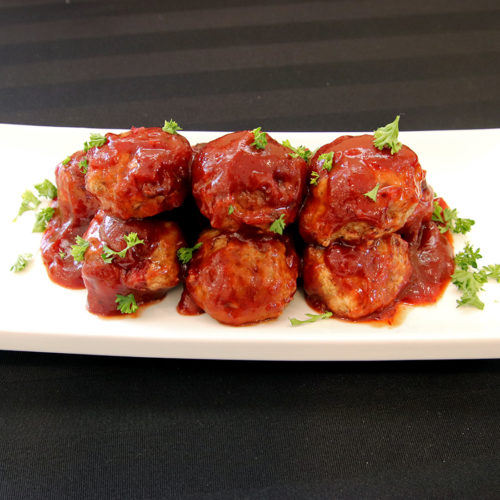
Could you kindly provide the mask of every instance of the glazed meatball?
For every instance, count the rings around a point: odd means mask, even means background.
[[[85,220],[89,221],[95,214],[99,207],[99,203],[96,197],[87,191],[85,184],[85,173],[87,169],[87,159],[86,155],[83,151],[79,151],[70,156],[68,161],[62,162],[57,165],[55,173],[56,182],[58,193],[58,203],[60,214],[63,219],[71,218],[77,220]]]
[[[327,248],[309,244],[304,255],[303,272],[304,288],[310,302],[314,305],[325,307],[339,317],[350,319],[362,318],[391,304],[409,280],[412,270],[409,257],[408,245],[398,234],[390,234],[378,239],[356,245],[341,243],[334,243]]]
[[[182,135],[165,132],[160,128],[132,128],[131,130],[118,135],[111,133],[106,134],[107,142],[101,147],[93,147],[87,152],[88,162],[88,171],[86,177],[86,188],[97,197],[103,209],[110,214],[125,220],[132,218],[140,218],[149,217],[181,205],[188,191],[189,185],[189,169],[192,153],[190,144]]]
[[[196,156],[192,166],[192,183],[193,193],[201,212],[209,219],[212,227],[227,231],[237,231],[247,226],[259,228],[267,232],[271,224],[281,216],[286,225],[294,221],[301,204],[304,192],[307,172],[307,163],[301,158],[292,158],[290,149],[283,146],[266,134],[267,142],[263,150],[254,145],[256,135],[251,131],[241,131],[225,135],[206,144]]]
[[[425,223],[431,220],[434,209],[434,193],[431,187],[424,182],[422,190],[422,195],[414,211],[399,232],[407,242],[414,242],[419,236],[421,229]]]
[[[56,213],[48,224],[41,241],[41,255],[48,274],[51,280],[60,285],[68,288],[77,289],[85,288],[81,274],[82,262],[76,262],[71,254],[71,248],[75,243],[76,236],[82,236],[85,232],[89,223],[87,219],[83,219],[63,218],[56,207]]]
[[[421,189],[424,173],[414,152],[404,145],[398,153],[392,155],[388,149],[380,150],[373,146],[373,135],[364,135],[356,137],[344,136],[320,148],[311,160],[311,172],[315,179],[316,185],[312,185],[300,216],[299,226],[301,234],[307,242],[327,246],[339,239],[350,242],[373,239],[398,230],[404,225],[415,209],[421,197]],[[332,157],[331,168],[328,163],[328,156]]]
[[[187,292],[197,306],[222,323],[233,325],[251,324],[278,317],[295,294],[298,274],[298,257],[288,237],[262,233],[223,233],[218,230],[211,229],[203,232],[199,239],[200,247],[195,253],[190,263],[185,283]]]
[[[126,296],[133,293],[136,304],[141,304],[159,299],[165,296],[168,289],[179,284],[181,270],[176,254],[178,249],[186,244],[179,228],[175,223],[154,218],[143,220],[135,220],[123,221],[107,214],[100,210],[91,222],[83,238],[90,243],[85,253],[82,270],[83,279],[88,292],[88,308],[90,312],[102,315],[115,315],[120,314],[116,303],[117,295]],[[115,254],[127,248],[126,237],[130,238],[131,233],[136,233],[137,239],[144,241],[129,248],[123,256]]]

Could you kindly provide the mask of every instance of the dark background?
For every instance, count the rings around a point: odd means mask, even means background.
[[[363,363],[285,363],[160,360],[0,352],[0,499],[49,498],[305,498],[498,498],[500,489],[500,364],[499,360]],[[63,126],[119,127],[159,125],[172,116],[186,130],[232,130],[260,125],[269,130],[371,130],[401,114],[401,129],[500,128],[500,6],[497,1],[263,1],[109,1],[1,0],[0,5],[0,122]]]

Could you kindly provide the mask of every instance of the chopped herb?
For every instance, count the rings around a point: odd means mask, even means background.
[[[178,129],[179,130],[183,130],[178,124],[178,123],[171,119],[171,120],[167,122],[166,119],[162,130],[165,132],[172,134],[177,134]]]
[[[331,171],[333,164],[333,159],[334,155],[333,151],[328,153],[321,154],[318,158],[318,162],[319,161],[323,160],[322,168],[328,171],[328,172]]]
[[[17,217],[18,216],[22,215],[24,212],[37,209],[41,202],[30,190],[26,190],[22,195],[22,202],[18,211]]]
[[[457,268],[452,276],[452,282],[460,290],[462,294],[461,298],[457,300],[458,307],[468,305],[482,310],[485,304],[478,298],[478,293],[483,290],[483,286],[489,279],[493,279],[500,283],[500,265],[498,264],[485,266],[478,270],[477,260],[481,257],[479,249],[475,250],[468,242],[463,251],[459,252],[455,257],[455,261]]]
[[[86,174],[88,170],[88,161],[86,157],[85,156],[78,164],[78,166],[81,172],[81,173]]]
[[[60,250],[59,253],[59,255],[61,259],[65,259],[66,257],[66,253],[62,250]]]
[[[466,234],[476,222],[473,219],[459,218],[456,209],[451,209],[447,207],[443,209],[439,202],[435,198],[434,203],[434,208],[432,216],[432,220],[439,223],[439,229],[442,234],[450,230],[455,233],[462,234]]]
[[[70,252],[76,262],[80,262],[84,260],[84,255],[90,244],[88,241],[77,235],[75,240],[76,244],[72,245]]]
[[[177,254],[178,259],[184,264],[186,264],[191,260],[193,256],[193,252],[197,250],[201,247],[203,243],[199,242],[192,247],[191,248],[183,247],[178,249]]]
[[[66,166],[70,161],[71,160],[71,156],[67,156],[61,163]]]
[[[30,253],[24,253],[26,254],[22,254],[18,255],[16,262],[10,267],[10,271],[15,272],[19,272],[23,270],[31,259],[32,259],[33,255]]]
[[[373,189],[363,195],[369,198],[375,202],[377,198],[378,191],[380,187],[380,185],[378,182],[375,187]]]
[[[267,138],[266,133],[261,131],[261,127],[258,127],[251,131],[254,135],[254,142],[250,145],[254,146],[259,149],[265,149],[265,148],[267,144]]]
[[[233,205],[229,205],[228,210],[228,215],[229,215],[233,214],[234,210],[234,206]]]
[[[289,318],[290,322],[292,326],[297,326],[301,325],[305,323],[309,323],[316,322],[316,321],[324,319],[329,318],[332,316],[332,312],[329,311],[322,314],[314,314],[306,313],[306,316],[308,316],[308,319],[303,320],[299,320],[295,318]]]
[[[117,293],[115,301],[117,305],[117,309],[123,314],[132,314],[138,310],[138,306],[135,299],[134,295],[132,293],[126,296],[118,294]]]
[[[303,146],[296,147],[296,148],[292,146],[289,140],[286,140],[282,142],[282,145],[292,150],[292,151],[293,152],[288,154],[293,158],[297,158],[299,157],[303,159],[308,163],[312,155],[312,153],[307,147]]]
[[[94,147],[100,147],[107,143],[107,138],[101,134],[95,133],[91,133],[90,135],[90,139],[84,143],[84,149],[83,147],[84,152],[86,152],[90,149]]]
[[[399,126],[399,122],[400,116],[398,115],[394,121],[384,126],[377,129],[374,133],[374,144],[379,150],[383,150],[385,147],[390,148],[392,155],[398,152],[402,147],[402,143],[398,142]]]
[[[315,185],[317,185],[319,177],[320,177],[319,173],[315,171],[312,171],[311,173],[310,180],[310,184]]]
[[[32,232],[43,232],[46,228],[48,223],[52,218],[55,212],[55,209],[51,207],[47,207],[41,209],[36,215],[35,223],[33,227]]]
[[[140,244],[144,244],[144,240],[139,239],[137,233],[132,232],[123,236],[123,237],[127,245],[123,250],[119,251],[115,251],[111,249],[105,244],[103,246],[104,251],[102,255],[103,260],[107,263],[111,263],[116,255],[121,258],[124,258],[128,250],[133,247]]]
[[[281,214],[279,218],[277,219],[270,225],[269,230],[272,232],[282,235],[286,225],[284,221],[285,214]]]
[[[57,196],[57,189],[55,185],[50,181],[46,178],[43,182],[34,186],[36,190],[37,190],[39,195],[45,197],[49,199],[55,199]]]

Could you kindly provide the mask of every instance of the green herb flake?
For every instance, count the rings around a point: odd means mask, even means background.
[[[203,243],[199,242],[192,247],[190,248],[185,247],[179,248],[177,252],[177,256],[180,262],[184,264],[186,264],[191,260],[193,256],[193,252],[197,250],[201,247]]]
[[[17,217],[21,215],[27,211],[36,210],[41,202],[30,190],[26,190],[22,195],[22,202],[18,211]]]
[[[163,131],[172,134],[177,134],[178,129],[179,130],[183,130],[178,124],[178,123],[171,119],[171,120],[167,122],[166,119],[164,125],[162,128]]]
[[[465,234],[470,231],[475,222],[474,220],[465,218],[458,218],[457,209],[451,209],[447,207],[443,209],[438,200],[434,198],[434,207],[432,216],[432,220],[438,223],[440,232],[445,233],[448,231],[458,234]]]
[[[34,256],[30,253],[26,253],[18,255],[16,262],[10,267],[10,271],[13,272],[19,272],[25,269],[28,263],[33,257]]]
[[[279,218],[277,219],[270,225],[269,230],[272,232],[282,235],[284,230],[286,226],[284,219],[285,215],[281,214]]]
[[[267,137],[266,133],[261,131],[261,127],[258,127],[254,129],[253,128],[252,132],[254,136],[254,141],[251,145],[256,147],[258,149],[265,149],[265,148],[267,144]]]
[[[85,157],[78,163],[78,167],[79,167],[81,173],[86,174],[88,170],[88,161],[86,157]]]
[[[320,175],[318,172],[314,171],[312,171],[310,177],[310,184],[312,185],[316,185],[318,184],[318,180],[320,176]]]
[[[107,139],[104,135],[97,133],[91,133],[90,135],[90,139],[84,143],[84,149],[83,147],[84,152],[86,152],[90,149],[94,147],[100,147],[107,143]]]
[[[71,157],[72,156],[67,156],[61,163],[65,166],[68,165],[69,161],[70,163]]]
[[[322,154],[318,157],[318,161],[323,161],[321,167],[329,172],[330,172],[333,166],[333,161],[334,153],[333,151],[331,152]]]
[[[332,312],[329,311],[321,314],[314,314],[306,313],[306,316],[308,316],[308,319],[303,320],[299,320],[295,318],[289,318],[290,322],[292,326],[298,326],[307,323],[312,323],[320,320],[329,318],[332,316]]]
[[[380,187],[380,185],[378,182],[375,187],[373,189],[363,195],[369,198],[373,201],[376,202],[378,191]]]
[[[51,207],[47,207],[41,209],[36,215],[35,222],[33,227],[32,232],[41,232],[45,231],[48,223],[52,218],[55,212],[55,209]]]
[[[228,215],[230,215],[234,213],[234,207],[233,205],[229,205],[228,210]]]
[[[144,244],[144,240],[139,239],[137,233],[133,232],[123,236],[126,243],[126,247],[120,251],[115,251],[111,249],[105,244],[103,246],[104,251],[101,255],[105,263],[111,263],[116,255],[121,258],[124,258],[128,250],[133,247],[140,244]]]
[[[40,196],[50,199],[55,199],[57,196],[57,189],[55,185],[50,181],[46,179],[41,183],[37,184],[34,186]]]
[[[91,243],[80,236],[76,236],[75,243],[77,244],[72,245],[70,253],[76,262],[80,262],[84,260],[85,253]]]
[[[293,147],[290,142],[289,140],[283,140],[282,145],[292,150],[292,153],[289,153],[290,157],[295,158],[301,158],[307,162],[311,159],[312,153],[307,147],[303,146]]]
[[[127,295],[123,295],[117,294],[115,301],[117,305],[117,310],[124,314],[132,314],[138,310],[138,306],[135,299],[134,295],[132,293]]]
[[[399,126],[399,122],[400,116],[398,115],[394,121],[384,126],[377,129],[374,133],[374,144],[379,150],[383,150],[385,148],[390,148],[392,154],[399,152],[402,147],[402,143],[398,142]]]

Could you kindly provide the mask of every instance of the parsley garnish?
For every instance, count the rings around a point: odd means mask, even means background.
[[[309,323],[316,322],[316,321],[324,319],[329,318],[332,316],[332,312],[329,311],[322,314],[314,314],[306,313],[306,316],[308,316],[308,319],[303,320],[299,320],[295,318],[289,318],[290,322],[292,326],[297,326],[301,325],[305,323]]]
[[[84,260],[84,255],[90,244],[88,241],[77,235],[75,240],[76,244],[72,245],[70,252],[76,262],[80,262]]]
[[[231,215],[234,211],[234,207],[233,205],[229,205],[228,210],[228,215]]]
[[[71,156],[67,156],[61,163],[66,166],[70,161],[71,160]]]
[[[22,202],[18,211],[17,217],[18,216],[22,215],[24,212],[37,209],[41,202],[30,190],[26,190],[22,195]]]
[[[49,199],[53,199],[57,197],[57,189],[55,185],[50,181],[46,178],[43,182],[34,186],[37,191],[38,191],[39,195],[45,197]]]
[[[59,255],[61,259],[65,259],[66,257],[66,253],[62,250],[60,250],[59,253]]]
[[[466,234],[476,222],[471,219],[462,218],[458,217],[457,210],[448,208],[443,209],[436,199],[434,201],[434,210],[432,216],[432,220],[439,223],[439,229],[442,234],[450,230],[455,233],[462,234]]]
[[[138,310],[138,306],[135,299],[134,295],[132,293],[126,296],[118,294],[117,293],[115,301],[117,305],[117,309],[123,314],[132,314]]]
[[[288,154],[293,158],[297,158],[299,157],[303,159],[308,163],[313,153],[305,146],[300,146],[296,148],[292,146],[289,140],[283,140],[282,145],[292,150],[292,151],[293,152]]]
[[[165,132],[172,134],[176,134],[178,130],[183,130],[178,124],[178,123],[171,119],[171,120],[167,122],[166,119],[164,125],[162,129]]]
[[[320,177],[319,173],[315,171],[312,171],[311,173],[310,180],[310,184],[315,185],[317,185],[319,177]]]
[[[81,173],[86,174],[88,170],[88,161],[86,157],[85,156],[78,164],[78,166],[81,172]]]
[[[48,223],[52,218],[55,212],[55,209],[51,207],[47,207],[41,209],[36,215],[36,217],[32,232],[43,232],[46,228]]]
[[[258,127],[251,131],[254,135],[254,142],[250,145],[254,146],[259,149],[265,149],[265,148],[267,144],[267,138],[266,133],[261,131],[261,127]]]
[[[30,253],[24,253],[26,254],[22,254],[18,255],[16,262],[10,267],[10,271],[15,272],[19,272],[23,270],[31,259],[32,259],[33,255]]]
[[[105,244],[103,246],[104,251],[102,255],[103,260],[107,263],[111,263],[116,255],[117,257],[124,258],[128,250],[133,247],[140,244],[144,244],[144,240],[139,239],[137,233],[133,232],[123,236],[123,238],[128,246],[122,250],[117,252],[111,249]]]
[[[399,126],[399,122],[400,116],[398,115],[394,121],[384,126],[377,129],[374,133],[374,139],[373,143],[379,150],[383,150],[385,147],[390,148],[392,155],[398,152],[402,147],[402,143],[398,142]]]
[[[330,152],[328,153],[321,154],[318,158],[318,162],[319,161],[323,160],[322,168],[328,171],[328,172],[331,171],[333,164],[333,159],[334,153]]]
[[[480,249],[475,250],[468,242],[463,251],[458,253],[455,258],[457,268],[452,276],[452,282],[462,293],[461,298],[457,300],[458,307],[465,305],[469,305],[482,310],[485,304],[478,298],[478,293],[483,290],[483,286],[489,279],[493,279],[500,283],[500,264],[485,266],[478,270],[477,260],[481,258]]]
[[[269,230],[272,232],[282,235],[286,225],[284,221],[285,214],[281,214],[279,218],[277,219],[270,225]]]
[[[90,149],[94,147],[100,147],[107,143],[107,138],[101,134],[95,133],[91,133],[90,135],[90,139],[84,143],[84,149],[83,147],[84,152],[86,152]]]
[[[377,198],[377,194],[380,187],[380,185],[378,182],[375,187],[373,189],[363,195],[369,198],[375,202]]]
[[[179,248],[177,252],[177,256],[179,260],[180,261],[184,264],[186,264],[191,260],[193,256],[193,252],[197,250],[201,247],[203,243],[199,242],[192,247],[191,248],[185,247]]]

